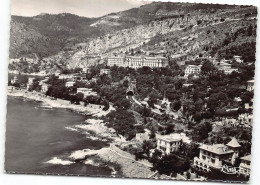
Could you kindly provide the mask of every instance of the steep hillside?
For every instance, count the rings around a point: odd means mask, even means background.
[[[12,20],[11,22],[10,37],[10,58],[24,56],[24,55],[32,57],[34,52],[35,53],[39,53],[38,52],[40,49],[42,54],[44,52],[48,53],[52,51],[55,52],[55,48],[49,48],[50,44],[47,37],[46,37],[37,31],[31,28],[28,28],[25,24],[16,22]],[[38,44],[41,43],[41,45]]]
[[[149,54],[156,53],[174,57],[177,56],[198,54],[198,52],[207,53],[218,53],[222,46],[223,39],[227,36],[226,33],[232,33],[236,31],[232,29],[233,25],[237,29],[242,29],[250,24],[255,28],[256,22],[254,19],[257,13],[256,7],[207,4],[179,3],[161,3],[153,3],[121,12],[113,13],[97,18],[87,18],[65,13],[56,15],[43,14],[33,17],[28,17],[12,16],[11,29],[11,37],[10,58],[17,58],[23,56],[37,56],[53,62],[58,61],[66,62],[71,67],[75,67],[78,65],[89,65],[84,63],[89,62],[93,65],[93,61],[86,60],[87,56],[92,55],[99,55],[106,56],[112,53],[128,53],[133,50],[145,52]],[[244,35],[238,34],[237,44],[254,40],[253,36]],[[218,51],[213,52],[213,48]],[[228,44],[231,48],[232,43]]]
[[[151,21],[147,24],[143,24],[127,29],[121,30],[116,32],[92,39],[85,43],[77,44],[78,51],[69,58],[67,63],[76,62],[83,62],[77,57],[73,57],[80,54],[84,61],[84,55],[92,54],[96,55],[100,54],[106,56],[112,53],[130,53],[133,49],[136,53],[141,51],[147,54],[160,54],[166,56],[170,56],[174,58],[177,56],[184,56],[191,58],[201,53],[206,55],[215,54],[221,49],[234,45],[238,45],[255,41],[256,22],[255,17],[256,15],[255,8],[249,7],[244,7],[244,8],[221,10],[214,13],[215,14],[196,13],[196,16],[191,14],[182,16],[163,18],[163,19]],[[238,35],[229,44],[223,45],[224,40],[232,33]],[[251,25],[253,29],[253,34],[243,34],[238,31],[245,30]]]

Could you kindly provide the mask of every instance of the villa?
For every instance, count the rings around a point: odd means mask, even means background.
[[[221,144],[217,144],[209,145],[203,144],[198,148],[200,148],[200,152],[199,157],[195,157],[194,160],[194,166],[205,171],[210,171],[211,168],[220,169],[221,169],[224,164],[227,163],[233,165],[235,160],[238,156],[238,149],[241,147],[235,138],[233,138],[227,145]]]
[[[42,93],[46,93],[48,90],[50,86],[49,84],[43,83],[41,87],[41,91]]]
[[[241,58],[243,57],[239,56],[233,56],[234,60],[239,63],[243,63],[243,60]]]
[[[8,91],[9,93],[13,92],[16,88],[15,86],[8,86]]]
[[[245,156],[241,158],[240,157],[241,161],[239,168],[240,173],[245,175],[248,176],[250,175],[250,167],[251,159],[251,155],[246,155],[248,156]]]
[[[14,84],[18,82],[18,80],[17,76],[14,76],[13,80],[12,78],[11,80],[11,84]]]
[[[188,78],[188,76],[192,74],[196,75],[200,74],[201,70],[201,65],[188,65],[185,70],[185,74],[184,77],[187,78]]]
[[[247,81],[247,91],[254,91],[254,80],[249,80],[251,81]]]
[[[32,86],[35,78],[33,77],[29,77],[28,80],[27,86],[27,90],[29,90]]]
[[[150,138],[151,131],[147,129],[144,129],[145,132],[143,133],[136,133],[136,140],[142,143],[145,141],[148,141]]]
[[[160,150],[166,154],[170,154],[172,152],[177,151],[179,150],[182,143],[182,142],[190,144],[189,143],[191,142],[189,138],[183,133],[177,134],[179,133],[173,133],[175,134],[165,135],[156,135],[157,145],[157,149]]]
[[[69,81],[65,83],[65,86],[68,87],[74,87],[72,86],[76,83],[73,81]]]
[[[82,72],[86,74],[90,73],[90,68],[88,67],[83,67],[82,70]]]
[[[100,69],[100,75],[104,74],[109,75],[110,75],[110,69]]]
[[[231,64],[221,61],[218,65],[217,68],[221,71],[222,71],[226,74],[231,74],[233,71],[238,72],[238,69],[234,68],[231,67]]]
[[[80,93],[84,94],[84,97],[89,96],[93,95],[91,96],[97,96],[97,93],[95,92],[90,88],[77,88],[77,93]]]

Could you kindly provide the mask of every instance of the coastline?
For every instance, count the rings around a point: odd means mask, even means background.
[[[114,169],[111,175],[111,177],[115,177],[136,178],[151,178],[152,176],[155,172],[151,171],[152,166],[149,162],[145,161],[136,161],[133,155],[124,151],[123,151],[117,147],[113,144],[110,144],[110,147],[105,147],[101,149],[97,150],[93,150],[87,149],[79,150],[72,153],[65,159],[54,158],[47,162],[55,164],[59,163],[63,165],[69,165],[73,163],[81,161],[85,164],[97,165],[103,165],[108,166],[112,169]],[[99,162],[94,162],[97,161]]]
[[[110,111],[115,110],[111,105],[107,111],[103,111],[102,108],[98,107],[97,105],[89,104],[86,106],[80,104],[80,105],[71,104],[70,101],[66,100],[58,99],[53,99],[41,93],[37,92],[30,92],[26,90],[15,90],[12,92],[7,92],[7,95],[10,96],[17,97],[21,97],[30,100],[40,102],[42,103],[42,107],[53,108],[63,108],[71,110],[84,115],[92,116],[97,117],[101,117],[107,115]]]
[[[68,156],[60,158],[56,156],[45,162],[50,164],[69,165],[81,161],[85,164],[88,164],[98,166],[98,165],[107,166],[112,169],[111,177],[126,177],[147,178],[153,173],[150,169],[150,166],[144,163],[135,160],[134,156],[127,152],[123,151],[115,146],[116,143],[126,142],[125,138],[117,134],[113,128],[108,128],[105,123],[100,117],[107,115],[110,111],[115,110],[110,106],[109,110],[105,111],[94,106],[73,105],[68,101],[59,99],[55,100],[40,93],[36,92],[29,92],[25,90],[16,90],[11,93],[9,91],[7,94],[8,96],[19,97],[32,101],[40,102],[42,104],[41,107],[45,108],[64,108],[75,112],[80,114],[92,116],[84,122],[80,124],[71,126],[65,128],[72,131],[83,132],[89,138],[93,140],[110,141],[110,147],[106,147],[99,150],[94,150],[86,149],[79,151],[75,151]]]

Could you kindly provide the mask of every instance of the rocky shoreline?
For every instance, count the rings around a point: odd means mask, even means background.
[[[95,105],[90,104],[86,106],[80,104],[80,105],[71,104],[69,100],[56,99],[49,97],[41,93],[35,92],[30,92],[26,90],[15,90],[11,92],[8,92],[7,94],[8,96],[21,97],[30,100],[40,102],[42,102],[42,106],[48,108],[63,108],[71,110],[81,114],[86,115],[97,117],[101,117],[106,115],[111,111],[115,109],[111,106],[110,107],[107,111],[103,111],[102,108]]]
[[[65,108],[76,112],[81,114],[88,115],[92,117],[86,120],[82,123],[78,125],[74,125],[66,128],[72,131],[82,132],[87,135],[90,139],[97,140],[107,141],[111,142],[110,147],[103,148],[99,150],[94,150],[86,149],[78,151],[74,151],[71,155],[62,157],[62,159],[58,157],[54,157],[45,163],[64,165],[69,165],[80,161],[85,164],[106,166],[112,169],[111,177],[126,177],[147,178],[153,173],[150,169],[150,166],[144,163],[135,160],[133,155],[121,150],[114,145],[117,143],[126,142],[124,137],[117,134],[114,129],[106,127],[106,126],[101,117],[109,113],[114,108],[110,107],[109,111],[104,111],[101,109],[92,108],[88,106],[78,105],[73,105],[68,101],[59,99],[55,100],[40,93],[34,92],[29,92],[25,90],[16,90],[11,93],[9,91],[7,96],[20,97],[33,101],[39,102],[43,105],[40,107],[53,108]]]

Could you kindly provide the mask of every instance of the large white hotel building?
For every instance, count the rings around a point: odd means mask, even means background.
[[[166,67],[168,64],[168,60],[164,57],[146,57],[142,56],[138,57],[134,56],[128,56],[124,57],[108,57],[108,61],[107,64],[109,66],[113,66],[115,65],[121,67],[128,67],[136,69],[146,66],[151,68]]]

